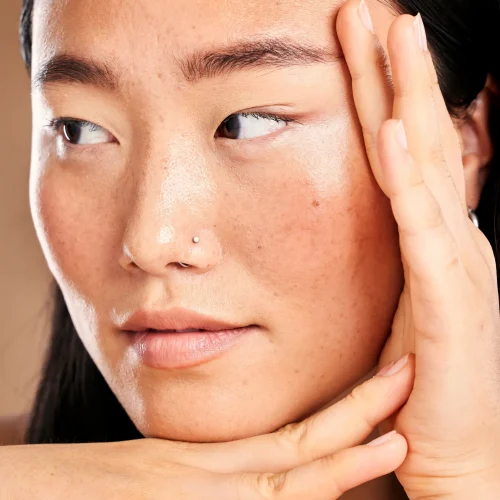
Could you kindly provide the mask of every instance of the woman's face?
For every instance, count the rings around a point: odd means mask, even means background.
[[[388,333],[403,281],[396,231],[389,204],[372,177],[351,95],[349,74],[333,27],[340,4],[332,0],[229,0],[224,2],[128,0],[36,0],[34,18],[33,75],[34,128],[31,197],[33,217],[47,260],[62,290],[79,335],[106,380],[140,431],[146,436],[199,441],[229,440],[269,431],[306,416],[332,400],[374,366]],[[160,312],[167,317],[185,309],[239,326],[257,325],[238,336],[232,346],[203,362],[179,363],[179,352],[162,344],[156,354],[129,331],[131,320]],[[370,5],[378,33],[384,41],[392,15],[374,0]],[[59,122],[68,117],[91,123]]]

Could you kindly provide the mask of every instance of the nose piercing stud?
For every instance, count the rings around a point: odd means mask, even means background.
[[[192,240],[194,244],[195,243],[196,244],[200,242],[200,238],[198,236],[194,236]],[[180,262],[179,261],[179,265],[184,268],[190,267],[192,265]]]

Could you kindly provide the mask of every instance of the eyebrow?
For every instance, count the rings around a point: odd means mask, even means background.
[[[307,65],[319,63],[328,63],[341,59],[341,55],[333,53],[325,48],[296,42],[286,38],[245,41],[227,47],[212,51],[199,52],[189,55],[183,60],[177,60],[187,82],[195,82],[201,79],[225,75],[238,70],[266,68],[281,68],[298,65]]]
[[[341,53],[335,53],[325,48],[308,44],[299,43],[286,38],[240,42],[212,50],[198,51],[182,57],[175,57],[176,62],[185,80],[191,83],[248,69],[271,68],[278,69],[298,65],[309,65],[319,63],[331,63],[343,58]],[[42,65],[33,80],[35,86],[41,87],[51,83],[77,83],[97,86],[111,91],[116,90],[120,82],[120,73],[114,69],[112,65],[105,62],[98,62],[91,59],[65,54],[60,54],[54,56]]]
[[[52,83],[76,83],[92,85],[113,91],[118,87],[119,81],[119,76],[107,63],[99,63],[93,60],[64,54],[59,54],[50,58],[47,62],[43,63],[40,69],[34,77],[33,82],[34,87],[42,87]]]

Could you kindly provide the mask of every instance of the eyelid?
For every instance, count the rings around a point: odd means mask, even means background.
[[[261,118],[273,120],[277,122],[281,121],[286,122],[291,122],[296,120],[286,116],[281,116],[280,114],[267,112],[248,111],[246,112],[242,112],[234,113],[227,117],[222,123],[224,123],[230,119],[235,116],[243,116],[247,117],[249,116],[257,118]]]
[[[274,112],[253,110],[251,111],[242,111],[233,113],[224,119],[219,125],[215,134],[215,138],[225,141],[251,143],[259,141],[264,141],[274,136],[279,132],[280,134],[290,123],[299,123],[296,119],[286,115],[282,115],[278,112]],[[259,136],[251,138],[241,138],[239,139],[223,137],[222,135],[219,135],[219,130],[229,121],[233,118],[238,116],[251,117],[258,119],[262,119],[275,121],[277,123],[285,123],[285,127],[283,129]]]
[[[68,124],[77,124],[82,127],[89,126],[91,127],[91,131],[96,131],[99,129],[101,129],[110,135],[114,139],[107,144],[115,143],[119,143],[115,136],[104,127],[96,123],[87,120],[70,117],[59,117],[57,118],[49,119],[46,127],[56,132],[59,132],[61,127]],[[82,147],[74,144],[68,143],[71,146]]]
[[[75,123],[81,126],[96,126],[100,128],[104,128],[99,125],[95,123],[86,120],[69,117],[59,117],[52,119],[48,120],[48,124],[46,126],[50,128],[56,129],[60,127],[61,125],[65,125],[69,123]]]

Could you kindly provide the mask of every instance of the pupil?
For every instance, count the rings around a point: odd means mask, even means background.
[[[66,139],[71,143],[76,143],[79,141],[81,134],[81,129],[78,124],[73,123],[69,123],[64,125],[64,129],[63,129]]]
[[[233,139],[237,139],[240,135],[241,125],[240,126],[240,121],[238,116],[233,116],[228,118],[226,122],[224,124],[224,129],[226,136]]]

